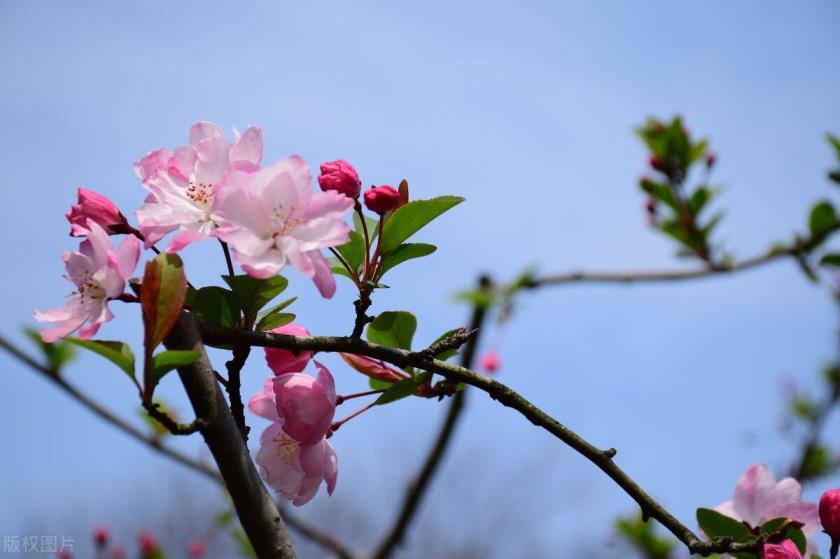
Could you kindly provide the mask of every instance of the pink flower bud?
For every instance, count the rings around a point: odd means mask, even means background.
[[[717,160],[717,153],[713,151],[708,151],[710,152],[707,152],[705,161],[708,168],[712,168],[715,164]]]
[[[782,544],[765,544],[763,551],[763,559],[802,559],[802,556],[793,541],[789,540],[785,540]]]
[[[498,370],[501,364],[500,361],[500,355],[495,351],[491,350],[486,352],[481,356],[480,360],[480,364],[483,369],[488,372],[494,372]]]
[[[364,193],[364,202],[366,207],[371,211],[379,214],[383,214],[396,208],[400,202],[400,195],[398,191],[392,187],[387,185],[377,187],[373,187]]]
[[[840,541],[840,487],[826,491],[821,497],[819,503],[819,517],[824,530],[832,539]]]
[[[91,190],[79,188],[77,194],[77,204],[72,205],[66,216],[71,225],[70,236],[87,236],[89,232],[88,220],[92,220],[110,234],[121,232],[119,228],[127,226],[126,219],[109,199],[102,195]]]
[[[94,542],[98,547],[102,547],[108,544],[109,537],[109,533],[106,527],[101,525],[95,526],[92,534]]]
[[[320,169],[321,173],[318,178],[318,182],[322,191],[334,190],[350,198],[354,199],[358,198],[361,192],[361,183],[357,171],[351,164],[344,160],[337,160],[330,162],[326,162],[320,165]]]
[[[288,373],[297,373],[303,370],[312,356],[312,351],[302,351],[295,353],[291,351],[287,350],[272,348],[265,348],[265,354],[266,360],[269,367],[277,376]],[[293,323],[291,323],[268,331],[270,333],[280,334],[294,336],[310,336],[308,329]]]
[[[199,559],[203,558],[206,554],[206,548],[204,544],[199,540],[194,540],[188,544],[187,552],[188,556],[192,558]]]

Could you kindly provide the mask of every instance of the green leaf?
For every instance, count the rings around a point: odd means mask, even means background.
[[[47,343],[43,341],[40,334],[37,330],[30,328],[26,328],[25,332],[36,344],[45,358],[49,367],[52,371],[57,372],[74,357],[76,352],[73,346],[62,340],[51,343]]]
[[[703,508],[698,508],[696,512],[697,520],[700,527],[709,537],[718,537],[727,536],[732,537],[737,540],[747,539],[751,536],[749,531],[743,524],[732,518],[711,509]]]
[[[259,330],[264,331],[271,330],[290,323],[294,321],[297,315],[291,313],[273,312],[262,317],[258,322],[256,328]]]
[[[194,295],[191,308],[192,312],[211,322],[227,327],[234,327],[239,319],[240,315],[239,306],[235,295],[232,291],[216,286],[210,286],[199,289]]]
[[[341,255],[353,270],[358,272],[364,264],[365,252],[365,246],[363,236],[353,230],[349,234],[349,242],[335,248]]]
[[[640,187],[647,193],[654,198],[662,202],[671,208],[676,210],[677,204],[670,186],[664,183],[654,181],[648,178],[642,178],[640,181]]]
[[[464,301],[476,307],[486,310],[490,308],[494,302],[492,293],[486,290],[469,290],[459,292],[454,295],[454,299],[457,301]]]
[[[377,399],[374,403],[376,405],[384,405],[415,394],[417,385],[413,379],[406,379],[393,384],[384,392]]]
[[[258,312],[272,300],[286,289],[289,281],[284,277],[279,275],[264,279],[260,279],[245,275],[237,275],[235,276],[222,276],[225,282],[230,286],[234,293],[240,309],[246,321],[251,322],[256,318]]]
[[[331,272],[335,275],[343,276],[353,280],[355,279],[350,274],[339,261],[335,258],[329,259],[331,266]]]
[[[417,321],[414,315],[405,311],[390,311],[379,314],[369,325],[367,331],[367,338],[370,342],[403,349],[410,350],[412,341],[417,325]]]
[[[420,243],[404,243],[388,254],[383,259],[382,270],[380,274],[380,278],[387,271],[408,260],[419,258],[432,254],[437,250],[436,246],[430,244]]]
[[[95,340],[87,340],[71,337],[67,337],[65,340],[80,347],[87,349],[107,359],[116,365],[127,374],[136,385],[138,385],[135,375],[135,357],[129,345],[123,342],[117,341]]]
[[[150,356],[152,350],[166,337],[180,315],[186,296],[187,284],[182,261],[178,255],[170,253],[162,253],[147,263],[143,280],[140,291],[140,295],[144,326],[144,343],[146,351]]]
[[[699,215],[708,202],[712,200],[716,192],[710,188],[704,187],[698,187],[688,200],[688,208],[691,214],[695,216]]]
[[[274,306],[267,311],[259,315],[257,326],[257,330],[269,330],[292,322],[296,317],[294,314],[281,312],[297,300],[297,297],[293,297]]]
[[[369,385],[372,390],[383,390],[387,389],[393,385],[394,383],[387,382],[385,381],[370,377],[369,380]]]
[[[838,225],[838,219],[835,210],[831,203],[827,201],[823,201],[818,203],[812,208],[809,219],[809,228],[812,237],[819,238],[825,235]]]
[[[366,216],[364,217],[370,241],[372,244],[378,234],[378,220]],[[353,215],[354,229],[363,239],[364,231],[362,227],[362,223],[358,213],[354,212]]]
[[[383,254],[387,254],[395,249],[414,234],[442,214],[456,205],[464,201],[462,197],[450,196],[443,196],[431,199],[411,201],[395,210],[384,223],[380,249]]]
[[[151,379],[152,381],[152,386],[156,386],[167,373],[179,367],[190,365],[199,359],[201,353],[197,351],[185,350],[165,350],[153,356],[151,367],[152,371]]]
[[[824,266],[840,267],[840,253],[829,253],[822,256],[820,260],[820,264]]]
[[[830,171],[826,174],[830,180],[835,183],[840,184],[840,170],[833,170],[835,171]]]
[[[834,149],[838,160],[840,160],[840,138],[834,135],[829,133],[827,135],[827,139]]]

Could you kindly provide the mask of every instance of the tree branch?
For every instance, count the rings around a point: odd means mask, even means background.
[[[373,554],[373,559],[385,559],[391,555],[404,536],[418,509],[423,497],[430,486],[433,477],[452,439],[456,425],[464,410],[467,391],[462,390],[455,393],[449,406],[444,421],[416,479],[409,487],[395,522]],[[461,356],[461,365],[467,368],[471,367],[477,346],[479,337],[486,313],[486,308],[475,305],[467,333],[468,337]],[[479,279],[479,289],[486,290],[491,288],[491,282],[489,277],[483,276]],[[434,344],[428,349],[428,354],[433,357],[443,349],[449,349],[443,345],[436,348]]]
[[[275,504],[267,492],[250,456],[247,446],[215,378],[215,374],[205,352],[203,342],[194,315],[183,311],[164,343],[168,349],[197,351],[202,355],[196,362],[178,369],[179,376],[195,412],[196,417],[206,422],[206,426],[201,429],[201,433],[217,464],[242,526],[259,559],[295,559],[296,555],[291,539]]]
[[[713,276],[739,272],[764,265],[786,257],[796,257],[813,249],[823,242],[831,235],[840,229],[840,225],[836,225],[822,235],[797,241],[789,245],[772,249],[762,254],[726,265],[722,264],[691,270],[674,270],[623,272],[592,272],[580,271],[556,274],[535,278],[526,286],[532,288],[573,283],[651,283],[676,281],[705,278]]]
[[[466,383],[483,391],[503,405],[514,409],[535,425],[543,428],[589,460],[625,491],[641,508],[644,515],[657,520],[693,552],[704,555],[727,550],[744,550],[748,545],[758,546],[760,542],[735,543],[716,538],[705,542],[654,499],[613,461],[616,449],[600,449],[534,405],[508,386],[474,372],[461,366],[427,358],[425,352],[411,352],[347,337],[313,336],[299,337],[250,331],[240,331],[200,321],[200,327],[205,340],[212,345],[221,344],[246,343],[254,346],[280,348],[295,351],[319,351],[352,353],[382,360],[402,368],[410,366],[438,374],[451,381]]]

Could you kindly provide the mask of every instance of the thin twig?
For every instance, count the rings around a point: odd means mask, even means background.
[[[385,559],[391,555],[404,536],[416,514],[423,497],[429,488],[432,480],[453,437],[456,425],[465,408],[467,390],[461,390],[454,394],[441,427],[414,482],[409,486],[394,524],[386,534],[373,555],[373,559]],[[466,341],[460,361],[462,366],[470,368],[473,362],[481,330],[486,314],[486,309],[482,306],[474,306],[468,332],[472,333],[461,342]],[[478,288],[487,291],[491,286],[490,277],[483,276],[479,279]],[[433,356],[443,351],[433,345],[429,349]]]
[[[217,470],[205,463],[196,460],[176,450],[170,448],[162,444],[158,437],[147,434],[116,415],[106,408],[86,395],[60,376],[31,357],[4,337],[0,336],[0,346],[18,360],[46,378],[86,408],[105,421],[136,440],[146,445],[155,451],[217,482],[221,482],[221,478]]]
[[[597,272],[580,271],[548,275],[532,279],[526,287],[531,288],[576,283],[648,283],[678,281],[704,278],[747,270],[787,257],[796,256],[810,251],[840,229],[840,223],[820,236],[797,241],[788,246],[775,248],[759,255],[729,264],[720,264],[703,268],[690,270],[676,270],[615,272],[611,271]]]

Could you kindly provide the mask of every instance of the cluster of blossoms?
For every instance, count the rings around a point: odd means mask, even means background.
[[[138,239],[151,249],[167,234],[175,233],[165,250],[176,253],[197,240],[215,237],[229,244],[236,262],[251,276],[262,279],[276,275],[288,264],[313,281],[321,294],[329,299],[337,288],[328,263],[320,250],[347,243],[349,227],[343,219],[361,193],[361,182],[353,166],[343,160],[323,164],[318,182],[322,192],[313,191],[311,168],[300,156],[289,156],[269,166],[262,167],[263,138],[260,129],[251,126],[240,134],[236,130],[231,144],[215,124],[200,121],[189,129],[189,144],[172,149],[159,148],[148,153],[133,166],[148,194],[143,205],[136,211],[139,228],[132,228],[116,206],[103,196],[87,189],[78,190],[78,201],[67,215],[73,237],[84,237],[78,251],[63,253],[68,279],[77,286],[63,307],[34,313],[37,321],[57,323],[55,327],[41,331],[44,341],[51,342],[77,331],[80,338],[91,338],[102,324],[114,318],[106,303],[122,295],[126,280],[132,275],[140,255]],[[380,213],[392,210],[399,202],[399,194],[390,186],[373,187],[363,195],[369,210]],[[117,249],[113,249],[108,235],[128,234]]]
[[[42,339],[49,344],[72,334],[88,340],[113,316],[108,305],[113,299],[138,300],[124,290],[138,263],[142,246],[159,252],[155,245],[172,232],[166,251],[174,254],[196,241],[216,237],[247,274],[258,279],[272,278],[289,265],[313,281],[322,297],[331,298],[336,289],[333,273],[321,250],[347,244],[350,229],[344,218],[351,208],[361,213],[362,184],[354,167],[342,159],[320,165],[319,191],[314,189],[310,166],[295,154],[263,167],[263,138],[259,128],[249,127],[230,142],[215,124],[201,121],[190,128],[187,145],[150,151],[133,166],[148,195],[135,214],[139,225],[135,229],[110,199],[88,189],[78,189],[78,199],[66,216],[71,225],[70,236],[83,238],[78,250],[63,253],[68,279],[77,287],[62,307],[34,313],[37,321],[57,323],[41,331]],[[311,500],[323,480],[332,494],[338,473],[336,455],[328,442],[337,399],[332,374],[316,361],[317,378],[301,373],[313,355],[268,349],[265,357],[275,376],[266,382],[263,390],[249,401],[252,412],[273,422],[260,437],[261,447],[256,459],[266,483],[298,505]],[[399,191],[389,186],[371,187],[363,196],[365,207],[381,216],[405,202]],[[291,324],[269,331],[295,335],[309,335],[303,327]],[[127,235],[117,248],[112,245],[110,235]]]
[[[753,534],[757,535],[764,524],[775,519],[784,518],[794,522],[801,526],[802,533],[807,539],[806,557],[817,554],[817,546],[813,538],[822,526],[824,532],[832,538],[832,559],[837,555],[837,547],[840,543],[840,489],[832,489],[822,495],[819,505],[802,500],[802,486],[796,479],[789,477],[777,482],[771,471],[764,464],[753,464],[737,482],[732,499],[715,507],[716,511],[741,523]],[[786,540],[779,543],[767,543],[763,549],[763,559],[802,559],[802,555],[793,540]]]
[[[265,350],[266,360],[274,375],[264,383],[262,390],[250,399],[249,408],[254,414],[272,422],[260,436],[260,449],[256,458],[263,479],[275,490],[299,506],[312,499],[322,482],[326,481],[328,494],[332,494],[337,480],[337,460],[335,452],[327,440],[330,435],[337,402],[334,380],[328,369],[313,359],[311,352],[301,352],[297,355],[289,351],[269,348]],[[271,330],[272,333],[301,336],[310,334],[305,328],[295,324],[290,324]],[[318,372],[316,378],[302,372],[311,359]]]

